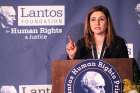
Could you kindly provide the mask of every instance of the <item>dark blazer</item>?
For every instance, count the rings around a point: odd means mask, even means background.
[[[124,39],[118,36],[115,36],[114,39],[109,47],[108,46],[103,57],[104,58],[128,58],[128,51],[126,46],[125,41]],[[85,47],[85,42],[83,38],[80,40],[78,40],[77,45],[77,51],[74,59],[92,59],[93,58],[92,53],[92,49]]]

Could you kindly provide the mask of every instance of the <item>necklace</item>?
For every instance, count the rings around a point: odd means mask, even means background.
[[[106,48],[105,40],[102,47],[102,49],[97,51],[96,46],[94,43],[91,47],[92,51],[92,55],[93,59],[102,59],[103,58],[107,47]]]

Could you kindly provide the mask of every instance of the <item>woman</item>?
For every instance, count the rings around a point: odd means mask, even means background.
[[[84,33],[84,37],[76,43],[73,41],[72,40],[70,36],[68,36],[68,42],[66,46],[66,50],[69,59],[88,59],[95,58],[93,59],[111,58],[128,58],[128,53],[126,45],[124,39],[116,35],[111,18],[110,14],[107,8],[103,6],[96,6],[91,9],[88,14],[85,21]]]

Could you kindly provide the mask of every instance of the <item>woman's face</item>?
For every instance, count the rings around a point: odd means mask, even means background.
[[[91,29],[95,36],[96,35],[105,34],[106,33],[107,25],[107,19],[104,13],[100,11],[95,11],[97,12],[93,12],[90,17],[90,25]]]

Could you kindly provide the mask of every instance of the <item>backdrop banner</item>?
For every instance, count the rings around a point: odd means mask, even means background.
[[[101,5],[106,6],[109,10],[111,14],[113,21],[117,34],[123,37],[127,42],[128,49],[130,58],[135,58],[138,65],[140,68],[140,42],[139,44],[140,36],[140,0],[81,0],[22,0],[0,0],[0,44],[1,42],[0,49],[0,89],[1,93],[7,93],[6,90],[8,89],[12,91],[12,93],[41,93],[36,91],[42,88],[46,91],[42,93],[49,93],[50,93],[51,87],[51,63],[55,60],[63,60],[67,58],[65,48],[67,41],[68,34],[70,34],[75,42],[80,39],[83,35],[83,26],[86,14],[90,8],[97,5]]]

